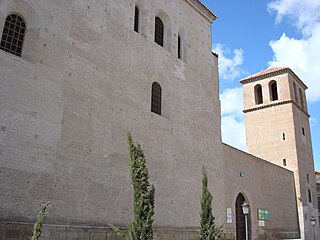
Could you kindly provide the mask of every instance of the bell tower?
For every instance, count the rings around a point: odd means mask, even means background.
[[[290,68],[282,67],[272,67],[241,80],[240,82],[243,86],[245,120],[246,124],[246,142],[249,153],[292,171],[294,173],[297,201],[297,206],[299,217],[300,234],[302,239],[313,239],[313,228],[310,221],[313,216],[317,219],[317,203],[316,186],[314,174],[314,165],[310,132],[309,117],[305,94],[307,87]],[[319,226],[318,221],[316,221],[315,231],[318,232]]]

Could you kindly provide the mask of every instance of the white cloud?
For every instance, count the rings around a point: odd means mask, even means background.
[[[233,80],[240,76],[240,75],[244,73],[243,69],[239,66],[242,65],[244,59],[243,54],[244,53],[242,49],[235,49],[232,54],[234,55],[229,57],[226,56],[231,54],[231,53],[230,49],[226,48],[224,45],[220,44],[215,44],[213,47],[213,52],[217,53],[219,56],[219,77],[225,80]]]
[[[222,130],[222,141],[232,146],[245,151],[246,149],[245,132],[244,115],[242,111],[243,109],[243,99],[242,88],[241,87],[237,88],[230,88],[226,89],[220,94],[221,108],[221,112],[222,120],[221,118]]]
[[[297,29],[301,31],[305,35],[311,35],[313,30],[320,20],[320,0],[276,0],[268,3],[268,10],[271,12],[276,11],[276,22],[279,23],[284,17],[288,17],[292,22]]]
[[[277,40],[273,40],[269,43],[274,53],[273,60],[269,62],[269,65],[274,66],[287,66],[291,68],[309,88],[307,92],[308,102],[320,101],[320,90],[319,86],[320,82],[320,32],[320,0],[306,0],[302,1],[294,0],[277,0],[272,2],[268,5],[268,9],[276,12],[277,16],[277,21],[281,21],[282,18],[287,16],[292,20],[297,29],[303,33],[304,37],[301,39],[289,38],[285,33]]]
[[[317,119],[316,118],[310,117],[310,123],[312,126],[316,124],[317,123]]]
[[[243,88],[240,87],[236,88],[228,88],[223,90],[222,94],[220,94],[221,108],[221,115],[223,116],[231,114],[237,117],[238,118],[243,116],[243,111],[242,113],[243,107],[243,98],[242,89]]]
[[[239,121],[232,117],[234,116],[226,116],[222,117],[221,121],[222,125],[222,141],[232,146],[241,150],[246,151],[245,131],[245,127],[244,122]]]

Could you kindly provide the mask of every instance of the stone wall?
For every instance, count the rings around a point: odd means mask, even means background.
[[[255,211],[260,206],[269,208],[276,216],[265,230],[259,228],[254,217],[252,227],[253,239],[257,239],[261,234],[270,234],[274,231],[297,232],[292,173],[221,143],[221,127],[218,82],[218,59],[212,52],[210,13],[205,9],[197,8],[188,1],[137,1],[141,11],[142,28],[140,33],[133,31],[133,18],[135,2],[126,0],[90,1],[13,1],[5,0],[0,2],[0,26],[3,26],[6,15],[11,12],[21,12],[30,28],[27,33],[22,58],[0,51],[0,74],[1,78],[0,99],[0,185],[1,239],[23,239],[30,234],[31,226],[22,224],[34,221],[40,205],[50,199],[51,203],[44,233],[45,239],[110,239],[110,232],[98,227],[110,222],[124,227],[130,221],[132,192],[130,185],[126,139],[126,132],[131,131],[134,139],[139,141],[146,154],[151,183],[156,187],[155,229],[158,239],[195,239],[195,230],[199,223],[202,166],[206,167],[209,179],[209,188],[214,197],[213,206],[217,224],[224,224],[226,220],[226,207],[234,209],[236,195],[241,192],[247,196]],[[167,28],[166,44],[164,48],[153,42],[154,16],[162,16]],[[151,86],[156,80],[162,87],[162,116],[150,112]],[[177,33],[185,32],[185,59],[177,59]],[[231,225],[226,224],[226,238],[232,239],[235,234],[235,220]],[[244,178],[239,179],[239,172],[248,169]]]

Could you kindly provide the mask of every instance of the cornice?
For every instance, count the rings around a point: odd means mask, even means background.
[[[211,53],[217,58],[219,58],[219,55],[217,53],[213,52]]]
[[[287,73],[293,76],[297,82],[298,81],[306,90],[308,88],[294,72],[289,68],[285,68],[275,71],[271,72],[257,76],[250,77],[240,80],[239,82],[244,85],[245,84],[250,83],[261,80],[262,79],[268,78],[276,76]]]
[[[258,110],[259,110],[272,107],[275,106],[283,105],[287,104],[291,104],[290,103],[296,106],[297,107],[309,118],[310,116],[306,111],[305,109],[304,109],[300,106],[293,100],[287,100],[285,101],[273,103],[266,105],[259,106],[252,108],[243,110],[244,113],[251,112]]]
[[[188,3],[193,7],[201,14],[211,23],[215,20],[217,19],[217,15],[212,12],[208,7],[199,0],[184,0]]]

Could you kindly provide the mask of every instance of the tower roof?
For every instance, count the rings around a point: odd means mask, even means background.
[[[278,75],[286,73],[288,73],[292,75],[307,89],[307,87],[295,73],[288,67],[270,67],[266,69],[254,74],[240,80],[240,83],[243,84],[256,81],[262,79]]]

